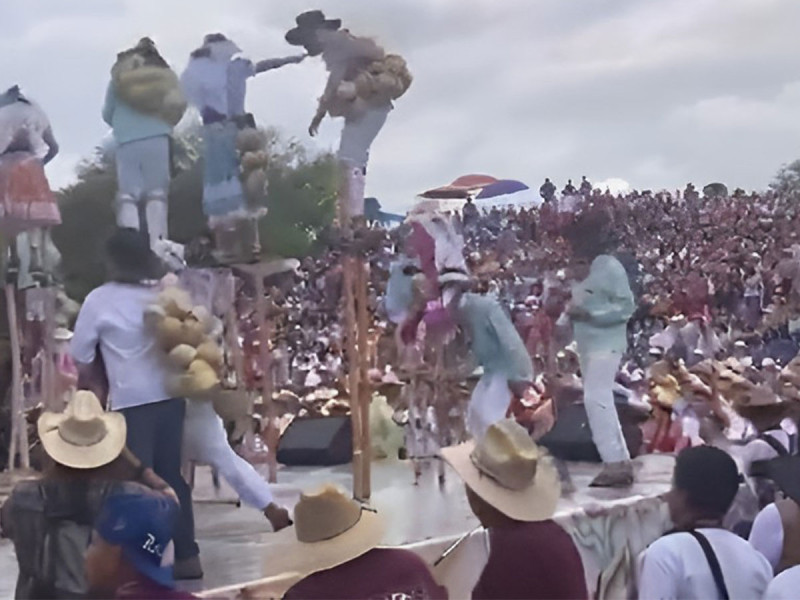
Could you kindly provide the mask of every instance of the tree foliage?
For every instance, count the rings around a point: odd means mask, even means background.
[[[776,175],[773,181],[770,185],[770,189],[780,195],[800,200],[800,159],[793,162],[782,166]]]
[[[268,214],[259,224],[264,255],[302,258],[318,250],[317,238],[320,231],[330,223],[335,213],[336,189],[336,161],[330,153],[310,156],[302,145],[293,141],[286,142],[273,130],[267,130],[270,159],[268,171],[269,190],[267,202]],[[113,154],[99,148],[94,157],[78,167],[78,182],[58,192],[63,224],[53,230],[53,239],[62,254],[62,268],[68,295],[81,300],[92,289],[103,282],[102,244],[115,228],[113,204],[117,186]],[[181,243],[187,243],[207,230],[206,218],[202,211],[203,163],[201,156],[202,140],[198,128],[189,128],[177,135],[173,149],[173,162],[175,169],[169,195],[169,222],[170,238]]]

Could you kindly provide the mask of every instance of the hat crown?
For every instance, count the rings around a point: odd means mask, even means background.
[[[477,442],[470,458],[475,467],[483,474],[491,478],[502,487],[516,491],[522,490],[534,484],[540,454],[538,449],[525,429],[512,419],[506,419],[490,426],[483,438]]]
[[[301,494],[300,500],[294,511],[295,528],[298,541],[305,543],[313,543],[332,539],[344,533],[356,525],[361,517],[362,508],[357,502],[346,496],[334,486],[328,486],[318,491]]]
[[[102,418],[104,412],[98,399],[92,392],[84,391],[78,391],[67,407],[65,413],[65,418],[58,426],[58,434],[65,441],[71,444],[81,446],[90,446],[99,442],[106,436],[108,429]]]

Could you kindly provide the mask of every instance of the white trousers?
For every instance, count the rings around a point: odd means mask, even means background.
[[[184,430],[183,460],[213,466],[237,493],[242,502],[259,510],[263,510],[274,500],[269,485],[251,464],[235,453],[229,444],[222,420],[215,412],[211,401],[198,401],[192,400],[187,402]]]
[[[467,423],[467,429],[471,436],[477,440],[483,437],[490,426],[505,418],[512,399],[512,395],[506,376],[498,374],[485,374],[479,380],[472,394],[468,408]]]
[[[592,434],[592,438],[604,463],[611,463],[631,460],[624,438],[615,405],[613,392],[616,376],[621,358],[621,354],[613,351],[594,351],[585,353],[580,356],[580,363],[583,380],[584,402]]]

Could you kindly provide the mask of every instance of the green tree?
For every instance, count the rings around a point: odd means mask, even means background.
[[[774,180],[770,185],[770,189],[780,195],[800,200],[800,160],[795,160],[794,162],[783,165],[775,176]]]
[[[267,130],[270,161],[268,171],[269,190],[267,202],[268,213],[260,224],[261,241],[264,255],[302,258],[319,250],[318,235],[334,218],[336,197],[336,161],[330,153],[312,155],[297,141],[284,141],[275,130]],[[102,243],[113,231],[115,224],[113,205],[117,185],[112,153],[98,149],[93,158],[78,166],[78,182],[58,192],[63,224],[53,230],[53,239],[62,254],[62,269],[68,294],[75,299],[83,299],[87,293],[103,282]],[[199,129],[189,127],[177,137],[173,149],[173,161],[176,165],[169,196],[169,225],[171,238],[180,243],[187,243],[207,230],[206,218],[202,211],[203,169]]]

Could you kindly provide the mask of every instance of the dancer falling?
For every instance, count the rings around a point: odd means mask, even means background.
[[[341,175],[340,198],[340,209],[345,220],[364,217],[364,182],[371,145],[384,125],[396,99],[403,95],[411,84],[412,78],[403,59],[396,55],[387,55],[377,43],[367,37],[357,37],[341,27],[341,19],[326,19],[322,11],[309,11],[296,17],[297,26],[286,34],[286,39],[290,44],[304,47],[310,56],[321,56],[330,75],[309,129],[310,135],[314,136],[326,115],[345,118],[338,154]]]
[[[118,226],[140,230],[144,229],[141,217],[143,211],[152,247],[156,247],[156,242],[168,239],[168,195],[170,180],[170,137],[173,127],[181,120],[186,108],[186,102],[182,94],[177,76],[169,67],[150,38],[142,38],[136,46],[120,53],[111,71],[111,76],[102,113],[104,121],[111,126],[117,146],[115,151],[118,185],[116,212]]]
[[[202,115],[205,167],[204,176],[203,207],[216,236],[216,244],[221,260],[243,259],[242,253],[257,254],[259,242],[255,236],[249,249],[237,248],[236,238],[241,237],[238,227],[243,221],[252,223],[265,213],[267,148],[265,137],[255,129],[255,120],[245,110],[247,80],[261,73],[303,61],[305,55],[263,60],[255,63],[238,55],[242,50],[224,35],[217,33],[206,35],[202,46],[193,52],[181,79],[186,96]]]
[[[0,96],[0,234],[13,238],[22,232],[28,232],[31,253],[30,270],[36,279],[41,278],[46,270],[42,253],[46,237],[41,229],[60,224],[61,220],[55,196],[51,190],[44,171],[44,166],[56,156],[59,149],[47,116],[37,104],[25,97],[18,86],[13,86]],[[16,243],[11,239],[9,243],[11,255],[10,266],[12,270],[20,269]]]
[[[604,469],[591,484],[597,487],[622,487],[633,483],[633,469],[614,402],[613,387],[622,356],[627,347],[627,323],[634,311],[634,300],[626,271],[620,262],[610,254],[613,248],[613,241],[610,234],[610,218],[602,209],[590,208],[579,216],[566,232],[574,253],[576,271],[588,272],[585,278],[573,288],[572,302],[566,310],[572,321],[584,385],[584,401],[593,439],[604,464]]]

